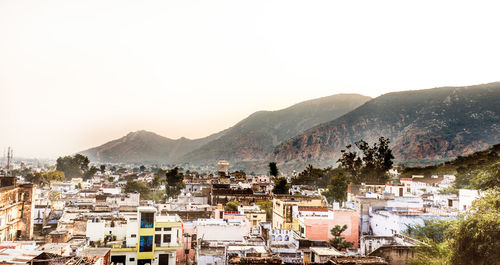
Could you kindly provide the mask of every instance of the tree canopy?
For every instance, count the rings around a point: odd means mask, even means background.
[[[316,168],[309,164],[306,168],[295,177],[291,181],[292,185],[315,185],[324,188],[329,184],[330,180],[334,173],[335,169],[328,167],[324,169]]]
[[[410,262],[410,264],[418,265],[431,264],[440,265],[444,264],[463,265],[468,264],[475,265],[500,264],[500,229],[500,190],[498,188],[488,190],[485,196],[473,202],[473,205],[466,214],[456,220],[444,221],[435,220],[425,221],[423,226],[419,226],[409,227],[407,234],[426,243],[418,249],[415,256]]]
[[[347,175],[341,170],[334,170],[333,176],[330,179],[330,183],[327,187],[327,190],[323,192],[323,194],[327,199],[330,202],[336,201],[337,202],[342,202],[346,200],[347,198],[347,190],[349,181]]]
[[[278,170],[276,162],[270,162],[269,165],[269,171],[270,175],[276,178],[279,174],[279,170]]]
[[[60,157],[57,159],[56,168],[58,171],[62,171],[67,179],[78,178],[83,178],[88,179],[92,177],[96,173],[98,169],[93,166],[90,169],[89,166],[90,161],[87,157],[80,154],[77,154],[72,157],[70,156]]]
[[[287,182],[286,178],[282,177],[275,179],[274,186],[273,191],[272,189],[273,194],[288,194],[289,190],[289,186]]]
[[[167,184],[166,189],[166,193],[169,198],[173,198],[177,197],[185,186],[183,182],[184,178],[184,175],[180,172],[178,167],[174,167],[166,172],[166,178]]]
[[[337,161],[340,163],[340,168],[349,174],[351,182],[358,184],[363,182],[368,183],[385,183],[388,178],[387,171],[392,168],[394,156],[393,156],[392,151],[389,147],[390,140],[381,136],[378,143],[374,143],[372,147],[362,139],[354,144],[361,152],[363,156],[358,155],[358,152],[351,150],[352,145],[347,145],[345,150],[341,150],[342,154],[341,158]]]
[[[229,201],[231,202],[227,202],[224,209],[226,210],[224,211],[238,211],[238,206],[241,204],[237,201]]]
[[[346,249],[351,247],[355,244],[354,243],[349,241],[346,241],[341,234],[343,232],[348,228],[346,224],[342,226],[337,225],[331,229],[330,232],[333,237],[329,242],[330,245],[338,250]]]
[[[490,189],[484,197],[473,202],[472,206],[463,220],[452,226],[449,232],[450,245],[452,252],[451,259],[451,263],[459,265],[472,264],[476,264],[480,265],[485,264],[500,264],[500,189]]]

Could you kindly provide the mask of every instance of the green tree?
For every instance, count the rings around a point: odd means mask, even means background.
[[[56,163],[56,170],[64,172],[67,179],[77,178],[82,177],[92,177],[94,173],[98,170],[94,167],[89,170],[89,165],[90,161],[87,157],[80,154],[77,154],[72,157],[71,156],[59,157]]]
[[[355,243],[348,241],[346,241],[341,234],[348,228],[346,224],[342,226],[337,225],[330,230],[331,234],[333,237],[329,242],[330,245],[336,249],[340,250],[345,249],[352,247]]]
[[[337,202],[344,202],[347,198],[347,190],[349,181],[347,175],[341,170],[335,170],[335,172],[331,178],[330,183],[327,187],[327,189],[323,194],[328,200],[330,202],[336,201]]]
[[[477,189],[486,190],[492,188],[500,188],[500,162],[495,163],[473,171],[472,174],[475,176],[471,180],[473,187]]]
[[[136,192],[140,194],[141,198],[141,199],[145,199],[149,197],[151,192],[150,187],[149,189],[148,185],[143,182],[131,181],[127,181],[127,182],[124,189],[126,193],[132,193]]]
[[[282,177],[280,178],[276,178],[274,184],[275,184],[273,190],[272,189],[273,194],[288,194],[289,190],[289,186],[287,182],[286,178]]]
[[[98,169],[94,166],[92,166],[92,167],[85,171],[83,175],[84,180],[85,179],[89,179],[91,178],[97,173]]]
[[[413,265],[440,265],[449,264],[449,259],[451,252],[449,245],[449,241],[445,238],[445,233],[455,221],[449,221],[434,219],[424,220],[424,225],[419,225],[409,226],[406,232],[407,235],[423,242],[423,244],[416,249],[414,253],[414,257],[408,262]]]
[[[153,179],[151,183],[152,188],[156,188],[155,189],[159,187],[161,184],[161,180],[159,176],[155,175],[153,178]]]
[[[270,162],[269,165],[269,171],[270,175],[274,177],[275,179],[279,174],[279,170],[278,170],[276,162]]]
[[[240,202],[236,201],[229,201],[231,202],[227,202],[224,208],[225,211],[238,211],[238,207],[240,204]]]
[[[166,172],[166,179],[167,183],[166,190],[167,195],[169,198],[173,198],[177,197],[185,186],[183,182],[184,178],[184,175],[180,172],[178,167],[175,167]]]
[[[33,183],[40,185],[50,185],[51,182],[56,181],[65,181],[66,179],[64,173],[64,172],[56,170],[50,170],[52,171],[44,172],[40,172],[28,173],[25,177],[26,180]]]
[[[319,168],[315,168],[309,164],[306,169],[299,173],[297,177],[294,177],[291,181],[292,185],[315,185],[324,188],[326,188],[330,180],[334,173],[335,169],[330,167],[323,169]]]
[[[484,197],[475,201],[463,220],[459,221],[449,229],[450,246],[452,251],[451,260],[451,264],[461,265],[469,264],[473,265],[500,264],[500,189],[496,188],[488,191]]]
[[[445,232],[453,223],[453,221],[442,220],[436,219],[429,219],[424,221],[424,225],[412,225],[407,227],[406,234],[411,237],[422,241],[426,241],[426,242],[430,240],[437,243],[442,243],[445,239]]]
[[[100,169],[101,173],[104,173],[106,168],[106,166],[104,165],[100,165]]]
[[[270,221],[272,218],[272,213],[273,205],[272,201],[264,200],[259,200],[261,201],[257,201],[256,205],[257,204],[260,208],[266,212],[266,217],[267,221]]]
[[[374,143],[371,147],[365,140],[361,140],[355,143],[356,147],[363,153],[363,157],[359,156],[357,152],[351,150],[351,145],[346,146],[346,150],[341,150],[342,155],[338,161],[340,164],[340,168],[349,174],[352,182],[356,184],[363,182],[385,183],[388,179],[387,171],[392,168],[394,156],[389,146],[390,141],[386,138],[380,137],[378,143]]]

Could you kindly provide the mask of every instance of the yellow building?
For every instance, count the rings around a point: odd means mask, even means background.
[[[176,251],[182,248],[181,235],[182,237],[182,223],[178,215],[166,216],[157,215],[157,210],[153,207],[139,207],[135,220],[129,220],[127,227],[127,237],[125,246],[121,245],[114,246],[111,251],[111,261],[116,264],[129,265],[163,265],[176,264]]]
[[[327,204],[321,196],[313,196],[291,195],[276,195],[273,199],[273,208],[272,225],[273,229],[280,229],[291,230],[293,221],[292,210],[292,206],[296,205],[301,206],[326,206]]]

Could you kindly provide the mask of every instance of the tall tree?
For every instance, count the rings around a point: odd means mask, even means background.
[[[282,177],[281,178],[277,178],[274,183],[275,185],[272,191],[274,195],[275,194],[288,194],[289,190],[289,186],[287,182],[286,178]]]
[[[276,162],[270,162],[269,165],[269,171],[270,175],[274,177],[275,179],[279,174],[279,170],[278,170]]]
[[[184,175],[180,172],[178,167],[175,167],[166,172],[166,179],[167,183],[166,190],[167,195],[169,198],[173,198],[177,197],[185,186],[183,182],[184,178]]]
[[[344,202],[347,198],[347,193],[348,183],[349,181],[347,175],[341,170],[336,169],[338,170],[334,170],[334,173],[330,180],[330,184],[327,186],[327,190],[322,194],[328,199],[329,202]]]
[[[355,143],[356,147],[362,152],[363,157],[359,156],[357,152],[351,150],[351,145],[346,146],[346,150],[341,150],[342,154],[341,158],[337,161],[340,163],[340,168],[349,174],[352,182],[356,184],[363,182],[385,183],[387,181],[388,177],[387,171],[392,167],[394,157],[389,146],[390,141],[386,138],[380,137],[378,143],[374,143],[371,147],[365,140],[361,140]]]

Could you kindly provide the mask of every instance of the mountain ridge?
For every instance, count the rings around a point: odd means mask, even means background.
[[[243,138],[252,139],[256,149],[249,151],[248,156],[254,155],[254,150],[260,150],[260,158],[264,157],[271,148],[284,140],[299,133],[302,129],[311,127],[327,120],[335,118],[357,107],[372,98],[356,94],[337,94],[297,103],[284,109],[272,111],[256,111],[231,127],[206,137],[195,139],[190,139],[183,137],[173,139],[161,136],[155,133],[142,130],[131,132],[120,138],[80,152],[92,160],[104,162],[161,162],[178,163],[194,161],[185,155],[192,154],[197,154],[206,150],[204,156],[213,157],[213,151],[209,148],[218,147],[222,141],[218,141],[222,136],[230,135],[225,138],[228,142],[226,148],[234,145],[230,143],[241,142]],[[277,115],[286,120],[292,120],[293,126],[289,125],[284,132],[276,133],[269,128],[269,123],[273,123],[273,119],[269,122],[267,128],[272,133],[259,131],[258,135],[252,132],[257,127],[261,127],[262,121]],[[218,158],[205,160],[201,162],[213,162]],[[272,146],[268,147],[264,146],[269,142],[270,136]],[[234,148],[225,152],[227,153],[235,152]],[[331,105],[333,103],[337,104],[344,103],[340,106]],[[206,145],[212,142],[216,142],[211,145]],[[265,143],[261,141],[265,137]],[[200,162],[199,158],[196,162]]]
[[[335,120],[311,128],[275,147],[273,151],[268,155],[267,160],[282,161],[282,165],[297,166],[305,166],[308,162],[324,166],[334,164],[340,155],[340,149],[361,139],[370,142],[375,142],[379,136],[388,137],[392,141],[391,145],[397,159],[406,160],[431,159],[445,159],[482,149],[500,140],[500,82],[464,87],[445,87],[387,93],[376,98]]]

